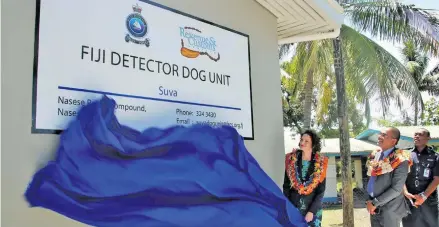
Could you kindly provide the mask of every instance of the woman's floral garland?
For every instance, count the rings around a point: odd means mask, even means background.
[[[400,149],[398,149],[390,154],[390,155],[382,160],[376,161],[375,158],[376,155],[379,150],[374,152],[369,155],[368,160],[366,164],[367,170],[367,175],[370,176],[377,176],[391,172],[396,168],[403,162],[405,161],[409,161],[409,166],[413,165],[409,155],[409,154]]]
[[[326,177],[326,174],[328,162],[328,158],[320,155],[317,151],[314,157],[315,162],[314,167],[314,172],[310,176],[308,180],[304,182],[302,182],[300,173],[298,169],[297,160],[297,154],[296,150],[292,150],[294,151],[286,155],[286,166],[287,174],[291,182],[291,187],[295,189],[300,195],[308,195],[312,193],[317,187]]]

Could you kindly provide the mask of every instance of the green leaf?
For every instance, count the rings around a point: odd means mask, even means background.
[[[355,27],[362,32],[368,32],[382,40],[394,42],[401,42],[414,39],[422,46],[425,51],[435,56],[439,56],[439,24],[437,18],[432,14],[430,10],[418,8],[413,5],[409,5],[403,4],[397,1],[383,0],[365,0],[361,1],[345,1],[341,4],[344,8],[346,14]]]

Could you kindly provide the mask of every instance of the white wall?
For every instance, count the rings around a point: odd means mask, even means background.
[[[66,227],[82,225],[65,218],[50,211],[35,208],[31,210],[23,198],[23,194],[30,179],[39,166],[47,160],[55,149],[58,142],[58,136],[52,135],[31,134],[32,83],[33,69],[35,10],[35,1],[2,0],[2,21],[1,27],[2,37],[2,76],[1,80],[2,130],[2,156],[1,160],[2,168],[1,182],[2,186],[2,226],[7,227]],[[277,49],[276,18],[253,0],[223,0],[219,1],[191,0],[178,1],[174,0],[160,0],[159,3],[237,30],[249,34],[250,38],[255,140],[246,142],[248,148],[268,174],[280,185],[283,179],[284,148],[278,58]]]
[[[326,183],[326,189],[324,197],[327,198],[333,198],[337,197],[337,185],[336,166],[336,162],[335,157],[331,156],[333,157],[329,157],[328,164],[327,174]]]
[[[284,127],[284,146],[285,154],[286,154],[290,152],[295,148],[298,148],[298,146],[300,139],[300,134],[296,133],[295,131],[291,131],[291,128],[289,127]]]

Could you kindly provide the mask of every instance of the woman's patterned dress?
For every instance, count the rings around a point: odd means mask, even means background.
[[[307,197],[302,196],[299,200],[300,207],[298,207],[298,208],[304,217],[308,211],[308,208],[310,204],[309,198],[307,202]],[[316,214],[314,214],[314,220],[310,223],[308,223],[308,226],[311,227],[319,227],[321,226],[322,216],[322,208],[321,208],[317,210]],[[302,178],[305,178],[308,172],[311,162],[309,161],[302,161]]]
[[[322,200],[324,195],[326,184],[326,180],[322,181],[314,190],[311,194],[307,195],[302,195],[298,193],[295,189],[291,187],[291,181],[286,172],[285,177],[283,188],[284,195],[288,198],[291,203],[298,208],[302,215],[305,217],[308,212],[311,212],[315,215],[312,221],[308,223],[308,227],[321,227],[322,217]],[[294,165],[296,165],[299,171],[296,173],[300,173],[300,181],[304,182],[311,177],[314,171],[314,166],[315,160],[309,161],[302,161],[301,156],[301,151],[295,151],[300,152],[297,156],[297,160]]]

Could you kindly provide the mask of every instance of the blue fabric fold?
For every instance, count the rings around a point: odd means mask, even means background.
[[[115,100],[105,97],[82,108],[77,117],[60,136],[60,143],[56,154],[56,158],[35,174],[25,193],[25,197],[32,207],[41,207],[52,210],[77,221],[94,226],[111,227],[227,227],[242,227],[246,226],[259,227],[306,227],[306,222],[299,212],[284,196],[282,192],[261,168],[245,147],[243,139],[234,128],[228,127],[213,128],[209,126],[197,125],[186,127],[175,126],[166,129],[150,128],[142,132],[137,131],[120,124],[114,114]]]

